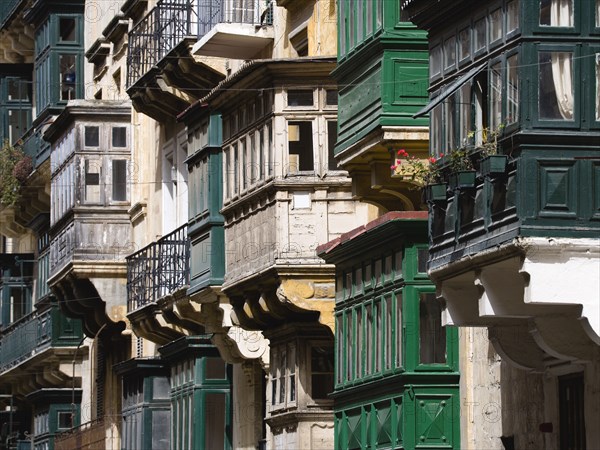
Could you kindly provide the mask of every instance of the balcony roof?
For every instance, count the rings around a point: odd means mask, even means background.
[[[302,79],[317,78],[328,79],[331,71],[335,66],[336,59],[328,57],[306,57],[304,58],[289,58],[254,60],[247,63],[239,70],[225,79],[212,89],[210,93],[194,103],[177,116],[178,122],[187,120],[205,105],[210,103],[213,108],[227,101],[223,98],[235,86],[236,90],[249,85],[254,89],[272,86],[276,74],[280,79],[285,78],[297,80]],[[239,98],[234,92],[233,97]]]
[[[274,34],[272,26],[262,27],[251,24],[229,23],[218,23],[194,45],[192,51],[193,55],[206,56],[216,56],[234,59],[250,59],[274,41]]]

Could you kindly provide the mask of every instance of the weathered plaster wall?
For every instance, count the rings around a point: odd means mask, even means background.
[[[503,448],[499,438],[502,434],[502,426],[501,413],[502,403],[500,383],[501,379],[501,361],[489,341],[486,328],[460,327],[459,332],[460,383],[461,433],[461,448],[475,450],[484,449],[498,449]]]

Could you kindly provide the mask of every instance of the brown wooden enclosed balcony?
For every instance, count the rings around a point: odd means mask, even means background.
[[[153,341],[162,344],[185,335],[181,327],[189,324],[180,324],[172,311],[173,303],[185,295],[190,279],[190,241],[187,237],[187,224],[127,257],[127,284],[128,316],[136,333]],[[192,325],[192,330],[199,327]]]

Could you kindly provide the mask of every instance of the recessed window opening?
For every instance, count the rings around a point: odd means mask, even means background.
[[[314,106],[313,90],[288,90],[288,100],[287,104],[291,107],[308,106]]]
[[[308,121],[303,122],[289,122],[288,127],[289,173],[301,171],[314,171],[312,122]]]

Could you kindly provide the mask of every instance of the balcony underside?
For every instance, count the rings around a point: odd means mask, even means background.
[[[184,336],[206,334],[211,335],[212,342],[218,348],[222,358],[229,363],[238,363],[252,359],[260,359],[264,364],[268,364],[268,342],[260,332],[243,330],[239,327],[234,325],[231,320],[232,308],[225,296],[221,295],[218,288],[206,288],[194,295],[192,299],[185,294],[187,289],[183,288],[171,295],[164,296],[156,302],[150,302],[131,312],[127,316],[136,335],[146,338],[159,345],[164,345]]]
[[[34,55],[34,29],[32,25],[25,22],[22,17],[22,13],[16,11],[15,16],[9,24],[4,24],[4,28],[0,33],[0,63],[16,64],[19,63],[33,63]],[[1,8],[9,8],[11,7],[3,3]],[[0,16],[7,12],[1,11]]]
[[[66,266],[58,273],[51,276],[48,283],[58,300],[59,305],[64,314],[72,318],[81,319],[84,333],[89,337],[93,337],[104,328],[113,333],[119,333],[125,329],[125,324],[121,319],[124,315],[126,307],[126,299],[124,294],[121,299],[117,286],[124,285],[125,268],[123,263],[109,264],[97,261],[89,261],[87,262],[71,263]],[[110,301],[110,306],[103,298],[102,292]],[[122,282],[118,278],[123,278]]]
[[[192,52],[194,55],[219,57],[235,59],[251,59],[268,46],[273,44],[274,38],[273,28],[271,26],[263,27],[257,26],[253,24],[235,23],[218,23],[193,46]]]
[[[171,120],[188,107],[191,103],[205,95],[226,76],[207,62],[203,62],[189,54],[193,40],[187,37],[132,85],[127,90],[135,109],[159,121]]]
[[[77,347],[50,347],[40,351],[22,362],[3,371],[0,375],[0,386],[4,386],[0,390],[6,393],[23,396],[30,394],[44,388],[59,388],[67,386],[80,388],[81,384],[81,363],[88,351],[88,346],[82,346],[77,351]],[[75,367],[75,375],[72,371]]]
[[[396,157],[397,150],[403,148],[410,152],[411,156],[425,159],[428,155],[428,136],[427,129],[420,127],[381,127],[370,133],[340,154],[335,156],[340,167],[348,171],[352,181],[353,195],[355,199],[382,207],[389,211],[406,210],[419,210],[422,204],[421,189],[414,184],[397,177],[392,177],[390,167]]]
[[[560,240],[536,238],[522,238],[509,244],[463,258],[430,273],[438,288],[438,293],[447,303],[447,322],[463,326],[489,326],[491,339],[498,353],[518,367],[539,372],[566,364],[582,364],[593,360],[600,352],[600,304],[598,300],[600,264],[600,249],[596,240]]]
[[[327,265],[320,266],[288,266],[274,267],[268,270],[241,280],[230,282],[223,288],[233,307],[232,317],[234,323],[247,330],[268,330],[290,322],[318,322],[334,330],[333,315],[335,292],[334,271]]]

